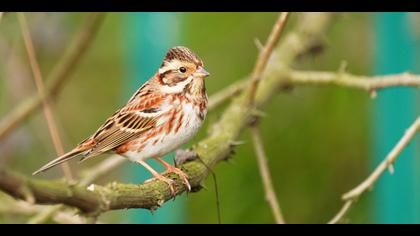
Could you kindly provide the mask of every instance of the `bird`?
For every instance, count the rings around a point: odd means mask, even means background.
[[[192,51],[188,48],[183,46],[177,46],[169,49],[165,56],[157,72],[134,93],[128,102],[107,119],[93,134],[78,144],[75,148],[51,161],[33,173],[35,175],[76,157],[81,157],[80,162],[105,153],[115,153],[143,166],[157,179],[161,180],[168,184],[173,195],[175,191],[175,181],[164,176],[167,173],[176,173],[190,192],[191,186],[188,180],[188,175],[178,168],[164,161],[161,157],[175,150],[190,140],[198,131],[204,122],[207,112],[208,98],[205,85],[205,78],[211,75],[204,68],[203,61]],[[166,171],[160,174],[144,161],[154,158],[165,167]]]

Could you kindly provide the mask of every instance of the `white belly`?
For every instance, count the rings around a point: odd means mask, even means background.
[[[199,115],[199,108],[191,105],[191,103],[184,104],[182,111],[183,113],[182,124],[177,132],[173,128],[170,133],[162,132],[158,135],[147,140],[144,147],[140,152],[128,151],[124,155],[132,161],[145,160],[154,157],[161,157],[175,150],[190,140],[197,132],[201,126],[204,119],[201,119]],[[173,123],[177,124],[179,120],[179,115]],[[161,125],[165,125],[165,120],[163,120]]]

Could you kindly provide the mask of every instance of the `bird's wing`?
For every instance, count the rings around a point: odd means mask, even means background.
[[[69,152],[59,157],[48,163],[35,172],[34,174],[45,171],[53,167],[81,155],[85,156],[81,159],[83,160],[95,156],[113,149],[138,137],[146,131],[155,127],[159,118],[169,107],[165,102],[165,97],[159,93],[153,92],[148,82],[146,83],[136,92],[125,106],[113,114],[94,134],[83,141],[75,148]]]
[[[82,142],[79,146],[87,143],[91,143],[92,147],[85,155],[84,159],[98,155],[116,148],[125,143],[133,140],[137,138],[146,131],[156,127],[157,119],[162,112],[162,108],[163,98],[159,96],[155,95],[140,96],[142,94],[138,94],[139,98],[130,102],[125,106],[119,110],[100,127],[96,132],[96,133],[86,140]]]

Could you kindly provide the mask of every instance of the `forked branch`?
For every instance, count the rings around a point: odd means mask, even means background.
[[[277,198],[272,181],[271,176],[268,165],[268,161],[264,149],[263,144],[260,133],[257,126],[251,127],[252,136],[256,153],[258,165],[259,166],[260,174],[262,179],[263,185],[266,195],[265,197],[269,204],[277,224],[284,224],[285,222],[284,218],[281,212],[280,205]]]

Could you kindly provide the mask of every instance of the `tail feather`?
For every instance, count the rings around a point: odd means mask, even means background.
[[[55,166],[67,161],[76,157],[84,152],[85,151],[81,150],[75,149],[53,160],[42,167],[38,170],[33,173],[33,175],[40,174],[38,173],[43,172]]]

